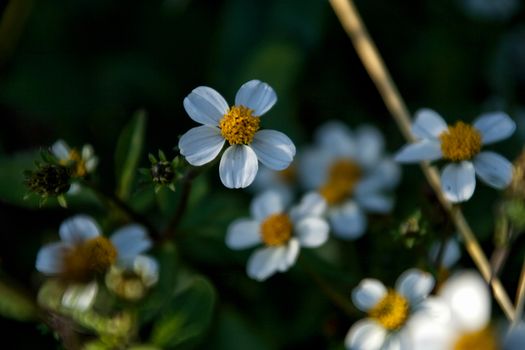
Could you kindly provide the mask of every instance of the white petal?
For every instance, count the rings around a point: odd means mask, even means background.
[[[200,166],[213,160],[220,152],[226,140],[221,135],[220,129],[210,126],[204,125],[193,128],[188,131],[180,138],[178,146],[181,153],[191,165]]]
[[[384,147],[384,138],[378,129],[369,125],[359,127],[356,131],[356,143],[358,152],[356,152],[355,157],[362,166],[367,167],[374,166],[381,158]]]
[[[157,283],[159,275],[159,265],[157,261],[153,258],[149,256],[145,255],[139,255],[134,258],[133,264],[133,271],[138,274],[141,278],[144,284],[149,287]]]
[[[489,290],[485,282],[477,272],[471,271],[464,271],[451,276],[439,290],[439,296],[448,304],[452,314],[452,318],[457,324],[458,330],[463,331],[475,331],[481,329],[486,326],[490,319],[491,305],[491,299]]]
[[[392,333],[388,335],[385,341],[381,350],[413,350],[405,340],[404,331],[402,328],[401,330],[396,333]]]
[[[245,145],[233,145],[228,147],[222,156],[219,167],[219,172],[222,183],[229,188],[244,188],[250,185],[253,181],[257,173],[258,167],[257,155],[255,153],[252,148]]]
[[[280,193],[272,190],[268,190],[259,195],[255,197],[251,204],[250,208],[252,216],[258,221],[260,222],[264,220],[269,216],[273,214],[281,213],[285,210],[284,199]]]
[[[317,247],[325,243],[328,238],[329,229],[329,225],[324,219],[313,217],[310,217],[302,219],[295,224],[295,230],[298,238],[302,246],[307,247]]]
[[[473,126],[480,131],[482,136],[482,140],[483,144],[488,144],[496,142],[507,138],[511,136],[514,132],[516,128],[516,124],[506,113],[502,112],[495,112],[482,115],[474,121]]]
[[[456,239],[450,237],[445,243],[444,252],[443,250],[441,261],[442,267],[449,268],[456,264],[460,257],[461,253],[459,245]],[[436,242],[431,245],[429,256],[432,262],[435,262],[438,257],[439,252],[441,248],[442,242]]]
[[[90,173],[94,171],[98,164],[98,158],[95,156],[91,156],[85,163],[85,167],[88,173]]]
[[[391,189],[398,185],[401,177],[401,170],[399,164],[389,157],[384,157],[365,176],[364,178],[359,181],[355,190],[356,194],[361,193],[363,194],[376,192],[382,190]]]
[[[242,85],[238,91],[235,98],[235,105],[242,105],[253,110],[256,116],[260,116],[266,113],[277,101],[277,97],[275,91],[267,84],[258,80],[251,80]]]
[[[193,120],[201,124],[213,126],[217,126],[221,118],[228,112],[229,108],[228,104],[218,92],[211,88],[205,86],[201,86],[196,88],[184,99],[183,104],[186,111]]]
[[[247,272],[248,276],[259,281],[265,280],[279,270],[284,260],[286,261],[287,257],[285,247],[268,247],[266,248],[258,249],[249,258],[247,266]]]
[[[300,245],[298,240],[292,237],[285,247],[285,255],[284,259],[281,260],[281,263],[278,269],[280,272],[284,272],[288,270],[290,267],[294,265],[296,261],[299,254],[300,249]]]
[[[423,140],[414,143],[408,144],[399,150],[395,156],[395,161],[403,163],[408,163],[424,161],[431,161],[436,160],[442,158],[442,153],[440,143],[436,141],[430,140]]]
[[[123,227],[113,233],[110,238],[118,253],[118,258],[119,262],[125,263],[135,258],[139,254],[147,250],[151,247],[152,243],[147,234],[147,231],[141,226],[136,224],[132,224]]]
[[[338,121],[329,121],[318,128],[314,136],[316,143],[323,149],[338,157],[353,157],[357,153],[355,140],[346,125]]]
[[[412,349],[417,350],[421,349],[428,350],[448,350],[453,349],[453,343],[457,335],[456,331],[448,324],[444,324],[430,319],[424,315],[413,315],[404,327],[412,345]]]
[[[412,317],[417,316],[418,319],[424,318],[432,321],[436,324],[450,324],[452,320],[452,315],[449,306],[442,298],[433,296],[429,296],[418,304],[412,307]]]
[[[226,244],[229,248],[234,249],[242,249],[250,247],[255,245],[261,242],[260,229],[260,223],[254,220],[244,219],[238,219],[230,224],[227,230],[226,240]]]
[[[81,156],[81,158],[86,161],[94,157],[94,150],[92,146],[93,145],[87,144],[82,147]]]
[[[55,142],[51,147],[51,151],[54,156],[60,160],[69,160],[70,156],[70,149],[66,142],[65,141],[60,139]]]
[[[402,274],[398,279],[396,283],[396,290],[407,298],[411,305],[415,305],[417,304],[427,297],[434,287],[435,281],[432,275],[417,269],[409,269]]]
[[[376,279],[366,278],[361,281],[357,287],[353,289],[352,294],[352,300],[355,306],[360,310],[364,312],[368,312],[372,308],[386,295],[387,291],[386,287],[384,286],[382,282]]]
[[[62,305],[68,308],[80,311],[84,311],[90,308],[94,302],[96,298],[98,287],[97,283],[95,281],[88,284],[73,284],[68,287],[64,293],[62,297]]]
[[[36,262],[36,269],[41,272],[45,274],[52,275],[60,274],[63,270],[63,265],[65,256],[71,247],[66,244],[62,242],[57,242],[45,245],[40,249],[37,255]]]
[[[62,240],[67,243],[75,245],[84,242],[84,241],[94,237],[99,236],[101,231],[98,225],[91,216],[84,215],[77,215],[65,220],[61,225],[59,229],[59,234]]]
[[[522,322],[510,330],[508,334],[505,336],[503,348],[505,350],[520,350],[525,349],[525,326]]]
[[[257,155],[257,157],[262,164],[273,170],[283,170],[287,168],[293,160],[296,152],[295,144],[283,133],[273,130],[261,130],[256,133],[251,146]]]
[[[319,217],[323,215],[326,210],[327,206],[326,202],[322,196],[317,192],[310,192],[305,194],[301,200],[298,205],[294,206],[290,211],[290,216],[294,222],[296,222],[303,218],[310,217]]]
[[[474,192],[476,184],[474,167],[472,163],[468,161],[464,161],[460,163],[449,163],[443,170],[441,176],[441,187],[444,194],[445,198],[454,203],[466,201],[470,199]]]
[[[412,126],[412,132],[417,138],[426,139],[437,139],[440,134],[447,129],[447,124],[440,115],[436,112],[430,109],[421,109],[416,112],[414,122]]]
[[[360,207],[369,212],[380,213],[387,213],[391,211],[394,204],[393,198],[377,193],[372,193],[364,195],[356,195],[356,200],[359,204]]]
[[[355,202],[350,201],[340,206],[329,210],[328,215],[330,223],[335,235],[340,238],[350,240],[359,238],[364,234],[367,224],[367,218],[363,212]]]
[[[298,161],[298,171],[299,179],[304,187],[310,190],[317,190],[326,180],[329,168],[334,159],[333,155],[325,150],[312,148],[301,151]]]
[[[512,164],[506,159],[495,152],[486,151],[480,153],[473,159],[473,163],[476,173],[481,179],[482,181],[491,186],[498,189],[502,189],[508,186],[512,180],[513,168]]]
[[[385,329],[375,322],[368,319],[364,319],[353,324],[345,338],[345,347],[349,350],[381,350],[384,343],[387,333]]]

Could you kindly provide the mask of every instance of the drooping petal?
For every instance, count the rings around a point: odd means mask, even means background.
[[[121,228],[113,233],[110,238],[118,253],[118,261],[124,263],[124,264],[134,259],[139,254],[144,252],[150,248],[152,243],[144,227],[136,224],[131,224]]]
[[[419,109],[415,114],[415,118],[414,122],[412,126],[412,132],[417,138],[424,139],[437,139],[440,134],[447,129],[447,124],[440,115],[436,112],[430,109]]]
[[[386,295],[387,291],[386,287],[384,286],[382,282],[376,279],[366,278],[361,281],[357,287],[353,289],[352,294],[352,300],[355,306],[360,310],[364,312],[368,312],[372,308]]]
[[[326,202],[322,196],[317,192],[310,192],[305,194],[301,200],[298,205],[294,206],[290,211],[290,216],[294,222],[296,222],[303,218],[310,217],[319,217],[323,215],[326,210],[327,206]]]
[[[409,269],[402,274],[398,279],[396,283],[396,290],[407,298],[411,305],[415,305],[427,297],[434,287],[435,281],[431,274],[417,269]]]
[[[273,130],[261,130],[255,134],[251,146],[257,155],[257,157],[262,164],[273,170],[283,170],[287,168],[293,160],[296,152],[295,144],[283,133]]]
[[[294,265],[296,261],[299,254],[300,249],[300,245],[298,240],[295,238],[293,238],[286,244],[285,249],[285,258],[281,260],[281,263],[278,269],[280,272],[284,272],[288,270],[290,267]]]
[[[277,101],[277,97],[275,92],[272,87],[265,83],[258,80],[251,80],[242,85],[237,92],[235,99],[235,105],[242,105],[253,110],[256,116],[261,116],[271,109]]]
[[[364,234],[367,224],[367,218],[363,212],[355,202],[350,201],[339,207],[333,208],[328,211],[328,216],[330,223],[335,235],[340,238],[352,240],[360,237]]]
[[[466,201],[470,199],[474,192],[476,184],[474,167],[472,163],[468,161],[463,161],[460,163],[452,163],[447,165],[443,170],[441,176],[441,187],[446,199],[454,203]]]
[[[268,247],[256,250],[250,257],[247,264],[247,272],[248,276],[259,281],[263,281],[278,271],[281,266],[283,260],[287,259],[286,251],[285,247]]]
[[[487,113],[482,115],[474,121],[473,126],[480,131],[483,144],[490,144],[510,137],[514,132],[516,128],[516,124],[505,112],[493,112],[491,113]]]
[[[227,230],[226,241],[226,245],[230,248],[235,250],[240,249],[248,248],[257,244],[261,242],[260,229],[260,223],[254,220],[244,219],[238,219],[230,224]]]
[[[253,181],[257,173],[258,167],[257,155],[250,146],[242,145],[233,145],[228,147],[222,156],[219,167],[219,172],[222,183],[229,188],[244,188],[250,185]]]
[[[381,350],[384,343],[387,333],[385,329],[375,322],[369,319],[364,319],[353,324],[345,338],[345,347],[349,350]]]
[[[65,256],[71,248],[70,246],[63,242],[57,242],[45,245],[40,249],[37,255],[36,262],[36,269],[41,272],[45,274],[51,275],[55,275],[59,274],[63,272],[64,264],[64,260]]]
[[[490,319],[491,307],[491,297],[486,283],[478,273],[473,271],[462,271],[449,278],[439,290],[439,295],[448,305],[452,314],[452,318],[456,324],[457,330],[468,331],[474,331],[479,330],[486,326]]]
[[[51,151],[54,156],[60,160],[69,160],[70,154],[70,149],[66,142],[64,140],[60,139],[55,142],[51,147]]]
[[[476,173],[481,179],[482,181],[491,186],[498,189],[502,189],[508,186],[512,180],[513,166],[509,161],[495,152],[486,151],[480,153],[473,159],[473,163]]]
[[[223,97],[214,89],[205,86],[201,86],[196,88],[184,99],[183,104],[186,111],[193,120],[201,124],[212,126],[217,126],[220,120],[229,110],[229,106]]]
[[[84,215],[80,214],[65,220],[60,226],[59,230],[59,234],[62,240],[67,243],[74,245],[79,244],[89,239],[94,237],[99,236],[101,231],[98,225],[91,216]]]
[[[62,305],[68,308],[80,311],[84,311],[90,308],[95,301],[98,290],[98,285],[96,281],[86,284],[73,284],[68,286],[62,297]]]
[[[181,153],[191,165],[200,166],[213,160],[220,152],[226,140],[221,135],[220,129],[206,125],[197,127],[193,128],[188,131],[180,138],[178,146]]]
[[[269,215],[280,213],[284,211],[285,207],[283,198],[280,193],[273,190],[268,190],[259,195],[255,197],[251,204],[250,208],[252,216],[258,221],[260,222],[266,219]]]
[[[387,213],[391,211],[394,204],[393,198],[379,193],[370,193],[365,195],[356,195],[356,200],[361,208],[368,212],[381,213]]]
[[[410,163],[424,161],[433,161],[442,158],[442,153],[440,144],[438,141],[430,140],[424,140],[409,144],[408,144],[399,150],[395,156],[395,161],[403,163]]]
[[[340,157],[354,157],[357,152],[356,142],[351,132],[346,125],[338,121],[329,121],[318,128],[314,136],[315,141],[320,148],[328,152],[333,156]]]
[[[302,246],[307,247],[317,247],[325,243],[328,238],[329,229],[329,225],[324,219],[313,217],[309,217],[302,219],[295,224],[295,230],[298,238]]]

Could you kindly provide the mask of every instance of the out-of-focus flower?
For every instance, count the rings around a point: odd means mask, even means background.
[[[98,159],[95,155],[92,145],[83,145],[81,152],[74,148],[70,148],[66,142],[62,140],[58,140],[52,145],[51,150],[52,154],[56,157],[60,165],[68,167],[71,169],[71,176],[75,178],[82,178],[93,172],[95,170],[98,163]]]
[[[481,180],[490,186],[499,189],[505,188],[511,181],[513,168],[510,162],[495,152],[487,151],[481,152],[482,145],[489,144],[508,138],[514,131],[517,125],[506,113],[498,112],[483,114],[470,125],[460,121],[453,125],[447,125],[441,116],[431,109],[422,109],[417,112],[411,131],[418,140],[413,143],[404,146],[397,154],[395,158],[397,162],[410,163],[424,161],[434,161],[442,158],[451,162],[444,167],[441,176],[441,188],[446,198],[453,203],[468,201],[474,193],[476,184],[475,173],[479,176]]]
[[[141,299],[152,286],[157,283],[158,279],[159,269],[157,261],[149,256],[143,255],[137,255],[130,266],[124,266],[112,265],[106,275],[105,280],[109,289],[122,298],[133,301]]]
[[[428,297],[434,285],[434,278],[429,274],[416,269],[411,269],[404,272],[397,280],[395,289],[388,289],[377,279],[365,279],[352,291],[352,299],[355,306],[362,311],[367,312],[369,317],[355,323],[350,329],[345,340],[346,349],[357,350],[369,350],[420,349],[411,347],[409,334],[407,334],[406,329],[412,318],[422,315],[432,316],[440,306],[439,303]]]
[[[101,235],[99,226],[91,217],[84,215],[78,215],[64,221],[59,228],[60,242],[47,244],[39,250],[36,260],[36,269],[46,275],[58,277],[65,282],[70,284],[71,289],[64,294],[63,303],[87,296],[94,296],[93,287],[89,287],[96,276],[105,274],[112,265],[129,266],[139,254],[150,248],[151,243],[144,228],[134,224],[126,226],[116,231],[109,239]],[[90,305],[86,299],[76,303],[82,305]],[[80,285],[87,289],[83,292],[79,292]]]
[[[252,185],[248,188],[257,194],[269,190],[274,190],[280,193],[284,198],[286,203],[292,200],[294,193],[294,188],[296,187],[297,177],[297,167],[293,162],[289,167],[283,170],[279,171],[272,170],[264,166],[260,167]]]
[[[456,238],[448,238],[444,243],[440,241],[436,241],[432,243],[429,253],[429,257],[432,263],[438,263],[440,268],[450,269],[453,265],[457,263],[461,256],[461,251],[458,243]]]
[[[306,188],[318,191],[326,200],[329,208],[327,214],[332,229],[339,238],[354,239],[359,237],[365,232],[367,225],[367,218],[364,212],[387,213],[393,208],[393,199],[384,193],[399,184],[400,171],[398,166],[391,158],[383,155],[384,143],[383,137],[377,129],[371,126],[362,126],[353,133],[343,124],[334,120],[320,127],[316,134],[316,146],[302,152],[298,167],[298,175]]]
[[[219,172],[222,183],[229,188],[243,188],[248,186],[253,182],[258,170],[258,161],[269,168],[275,170],[283,170],[287,168],[294,158],[296,150],[292,141],[283,133],[272,130],[260,130],[260,117],[264,114],[276,103],[277,99],[275,92],[269,85],[258,80],[251,80],[241,86],[235,97],[235,105],[230,107],[222,96],[214,89],[204,86],[196,87],[184,100],[184,107],[189,116],[195,121],[204,125],[190,129],[180,138],[178,146],[181,153],[191,165],[200,166],[210,162],[218,156],[227,140],[229,144],[221,158],[219,168]]]
[[[519,9],[521,4],[519,0],[460,0],[460,4],[467,15],[471,17],[486,20],[504,21],[512,17]]]
[[[247,266],[247,272],[250,277],[260,281],[264,280],[277,272],[284,272],[294,265],[299,253],[300,247],[317,247],[321,245],[328,239],[329,224],[322,218],[326,205],[322,197],[316,193],[306,194],[297,206],[293,207],[289,212],[285,211],[285,204],[282,197],[276,191],[267,191],[254,199],[251,205],[251,212],[253,219],[239,219],[230,224],[227,231],[226,244],[232,249],[242,249],[261,244],[265,246],[256,250],[249,259]]]

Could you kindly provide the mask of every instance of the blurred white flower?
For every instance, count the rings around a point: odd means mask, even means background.
[[[275,170],[282,170],[287,168],[294,158],[296,150],[292,141],[283,133],[272,130],[260,130],[260,117],[264,114],[276,103],[277,99],[275,92],[269,85],[258,80],[251,80],[241,86],[235,97],[235,105],[230,107],[222,96],[214,89],[204,86],[196,87],[184,100],[184,107],[189,116],[195,121],[203,125],[191,129],[180,138],[178,146],[181,153],[191,165],[200,166],[210,162],[218,156],[227,140],[229,144],[221,158],[219,168],[219,172],[222,183],[229,188],[243,188],[248,186],[253,182],[258,170],[258,161],[269,168]]]
[[[116,231],[109,239],[101,235],[101,231],[95,220],[86,215],[77,215],[64,221],[61,225],[59,231],[61,241],[44,245],[38,252],[36,260],[36,269],[46,275],[59,277],[70,285],[70,289],[64,295],[63,302],[73,301],[80,305],[89,305],[87,296],[95,296],[97,287],[91,284],[96,276],[104,274],[112,265],[129,266],[139,254],[150,248],[151,242],[144,228],[134,224],[126,226]]]
[[[453,203],[468,201],[473,194],[476,186],[475,173],[479,176],[481,180],[490,186],[499,189],[507,187],[511,181],[513,168],[510,162],[495,152],[487,151],[481,152],[482,145],[489,144],[508,138],[516,130],[516,124],[508,115],[502,112],[496,112],[484,114],[474,121],[472,125],[459,121],[454,125],[448,125],[438,113],[429,109],[422,109],[417,112],[412,127],[412,132],[418,141],[404,146],[397,154],[395,158],[397,162],[408,163],[437,160],[442,158],[451,162],[445,166],[441,174],[441,188],[446,198]]]
[[[319,128],[315,136],[316,145],[302,152],[298,162],[298,175],[304,186],[310,190],[316,190],[326,199],[329,208],[327,214],[333,233],[343,239],[355,239],[359,237],[365,232],[367,225],[366,212],[381,213],[388,213],[393,207],[393,199],[384,193],[394,188],[398,184],[400,177],[400,168],[391,158],[384,155],[384,141],[380,132],[372,126],[361,126],[353,133],[343,124],[337,121],[333,121],[325,124]]]
[[[226,245],[232,249],[242,249],[251,247],[262,243],[265,247],[257,249],[253,252],[247,264],[247,272],[250,277],[260,281],[264,280],[277,272],[287,271],[295,262],[299,254],[300,247],[317,247],[321,245],[327,240],[329,228],[327,223],[322,217],[326,205],[322,197],[318,193],[307,193],[297,206],[291,208],[289,212],[285,212],[285,204],[283,198],[276,191],[268,191],[255,197],[251,205],[252,219],[239,219],[233,222],[228,228],[226,238]]]
[[[157,261],[151,257],[144,255],[137,255],[133,260],[129,266],[112,265],[105,277],[105,282],[109,289],[122,298],[134,301],[141,299],[146,294],[147,290],[158,282],[159,268]]]
[[[269,190],[274,190],[280,193],[284,198],[285,202],[290,202],[292,201],[297,180],[297,170],[295,164],[291,163],[289,167],[283,170],[279,171],[272,170],[264,166],[260,167],[252,185],[248,189],[252,190],[256,194]]]
[[[409,269],[398,278],[395,290],[386,288],[381,281],[374,279],[364,279],[352,292],[352,299],[355,306],[362,311],[368,313],[368,318],[356,322],[350,329],[345,340],[346,348],[352,350],[378,350],[411,349],[410,336],[406,330],[413,318],[424,315],[429,318],[433,318],[437,313],[440,317],[443,307],[440,302],[428,297],[434,286],[434,278],[428,273],[415,269]],[[412,348],[417,350],[427,348]]]
[[[83,177],[95,170],[98,163],[98,159],[95,155],[92,145],[84,145],[80,153],[74,148],[70,148],[66,142],[62,140],[58,140],[52,145],[51,150],[52,154],[56,157],[61,165],[67,166],[71,166],[73,171],[72,173],[72,177]]]
[[[504,21],[512,17],[519,9],[521,5],[520,0],[460,0],[460,4],[467,15],[471,17],[486,20]]]

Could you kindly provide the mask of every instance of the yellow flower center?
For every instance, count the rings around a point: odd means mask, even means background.
[[[395,330],[404,325],[409,315],[409,303],[406,298],[393,290],[389,290],[385,296],[369,311],[369,316],[375,320],[387,330]]]
[[[75,247],[64,257],[64,278],[80,282],[86,282],[93,278],[95,275],[103,273],[115,262],[117,255],[117,251],[110,240],[102,236],[97,236],[97,237],[90,239]]]
[[[233,106],[222,118],[219,123],[219,127],[221,131],[222,136],[228,141],[230,145],[243,144],[247,145],[251,143],[255,134],[259,129],[260,119],[257,117],[253,116],[253,110],[241,105],[242,106]]]
[[[496,350],[500,349],[495,333],[489,326],[479,331],[464,334],[456,341],[454,345],[453,350],[470,350],[474,349],[479,350]]]
[[[284,244],[289,241],[292,235],[292,230],[293,226],[291,220],[287,214],[273,214],[264,220],[261,225],[261,237],[263,242],[268,246],[279,246]]]
[[[323,184],[319,190],[320,193],[325,199],[329,205],[339,204],[346,198],[351,195],[356,185],[362,176],[362,169],[354,162],[347,159],[341,159],[332,164],[328,172],[327,181]]]
[[[480,132],[471,125],[459,121],[453,126],[449,126],[447,130],[438,135],[441,142],[441,150],[445,159],[453,161],[461,161],[470,159],[476,155],[481,150],[482,140]]]
[[[71,165],[72,172],[71,175],[73,177],[82,177],[86,176],[87,172],[86,164],[85,160],[81,157],[80,153],[75,149],[71,149],[68,156],[68,159],[64,159],[60,160],[59,164],[65,166],[69,167]]]

